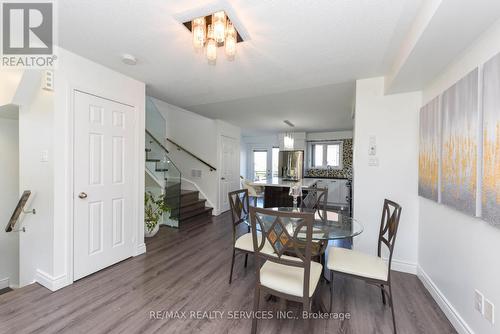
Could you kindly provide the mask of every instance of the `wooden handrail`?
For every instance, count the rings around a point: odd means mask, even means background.
[[[32,194],[30,190],[25,190],[27,191],[24,191],[21,197],[18,202],[17,206],[13,212],[11,217],[5,229],[5,232],[18,232],[20,231],[14,229],[22,213],[26,214],[30,213],[32,214],[36,214],[36,210],[34,208],[30,211],[25,211],[24,209],[31,195]],[[21,230],[24,231],[24,229]]]
[[[216,171],[216,168],[202,159],[197,156],[186,149],[169,138],[167,138],[165,139],[174,145],[180,150],[182,150],[197,160],[209,167],[210,171]]]
[[[146,130],[146,132],[154,141],[155,142],[163,149],[165,150],[167,154],[169,153],[168,149],[159,141],[155,138],[153,134],[151,133],[146,129],[145,132]]]

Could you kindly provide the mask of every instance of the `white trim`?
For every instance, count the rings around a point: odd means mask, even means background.
[[[213,208],[214,214],[215,215],[219,215],[217,207],[210,201],[206,195],[197,184],[190,180],[183,177],[181,177],[181,189],[182,187],[182,182],[186,182],[193,186],[195,188],[193,189],[185,189],[188,190],[195,190],[199,192],[202,198],[206,200],[209,206]]]
[[[436,285],[420,266],[418,266],[418,277],[437,303],[448,319],[452,324],[459,334],[474,334],[473,331],[462,317]]]
[[[133,257],[134,256],[138,256],[143,254],[146,253],[146,244],[144,243],[140,244],[135,248],[135,250]]]
[[[72,283],[68,281],[66,273],[56,277],[52,277],[52,276],[39,269],[37,269],[35,277],[35,281],[45,287],[52,291],[55,291],[60,289],[66,286],[71,284]]]
[[[409,262],[401,260],[393,259],[392,258],[391,270],[417,275],[418,270],[417,269],[418,266],[417,263]]]
[[[8,277],[6,278],[0,279],[0,290],[3,289],[8,288],[10,287],[9,283],[9,279]]]

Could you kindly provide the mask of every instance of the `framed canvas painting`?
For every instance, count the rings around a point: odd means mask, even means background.
[[[419,146],[419,171],[418,192],[419,196],[438,202],[438,188],[439,166],[440,126],[439,118],[440,114],[439,97],[437,97],[421,108],[420,115]]]
[[[478,167],[477,168],[479,138],[478,137],[479,116],[478,101],[479,96],[478,78],[479,70],[475,69],[449,89],[442,94],[442,150],[441,173],[441,199],[442,203],[472,216],[476,216],[476,210]]]
[[[484,64],[483,71],[483,163],[482,186],[482,215],[483,219],[496,226],[500,226],[500,54]]]

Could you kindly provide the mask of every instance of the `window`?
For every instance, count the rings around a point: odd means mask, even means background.
[[[315,168],[328,168],[342,169],[342,142],[311,142],[308,146],[310,154],[309,158],[310,167]]]

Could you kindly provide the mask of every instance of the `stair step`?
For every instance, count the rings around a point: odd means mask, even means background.
[[[155,170],[155,171],[160,172],[165,172],[169,170],[165,168],[158,168],[156,169]]]
[[[186,220],[190,220],[196,218],[200,216],[205,215],[206,215],[208,219],[209,215],[211,218],[211,215],[213,208],[209,207],[204,207],[202,208],[190,211],[185,213],[180,216],[180,220],[181,222],[185,222]]]
[[[151,149],[149,148],[145,148],[145,152],[151,152]]]
[[[150,158],[146,158],[146,161],[149,162],[158,162],[162,161],[160,159]]]
[[[180,216],[182,217],[189,212],[204,208],[205,208],[205,204],[206,200],[202,199],[198,199],[194,201],[185,202],[181,202],[180,208],[175,208],[171,211],[174,215],[178,215],[180,209]]]
[[[199,199],[199,192],[197,191],[185,190],[180,190],[180,202],[183,203],[187,203],[195,201]],[[177,208],[179,204],[173,203],[171,203],[177,201],[178,195],[179,197],[179,192],[177,191],[173,191],[169,193],[167,189],[166,203],[171,205],[173,204],[177,206],[173,207],[172,206],[172,210]]]

